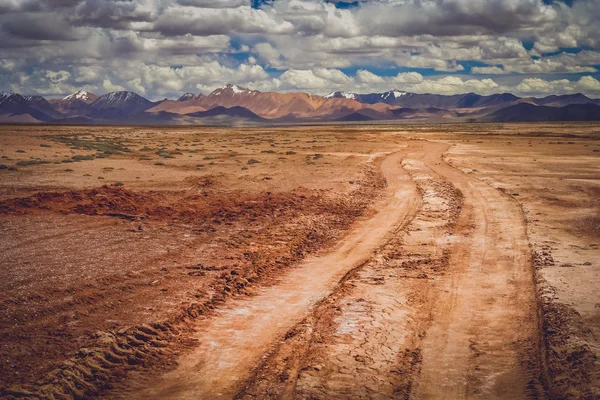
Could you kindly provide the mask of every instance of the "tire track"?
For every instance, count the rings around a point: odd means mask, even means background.
[[[129,394],[128,398],[194,399],[201,398],[232,398],[272,344],[308,315],[313,307],[333,290],[348,271],[365,262],[371,255],[373,251],[396,226],[406,224],[418,207],[420,199],[416,187],[408,175],[399,165],[401,154],[395,153],[385,158],[380,167],[388,183],[383,200],[375,205],[377,212],[373,217],[360,223],[344,242],[327,255],[310,258],[281,278],[280,283],[262,290],[253,298],[235,299],[214,317],[197,323],[195,337],[199,344],[195,349],[178,360],[178,367],[150,384],[148,388]]]
[[[461,209],[461,195],[453,186],[433,172],[423,162],[425,150],[422,143],[414,143],[405,155],[402,165],[416,183],[422,196],[422,205],[415,217],[407,226],[396,230],[387,243],[377,250],[372,259],[349,275],[333,294],[316,309],[312,316],[295,329],[287,339],[262,367],[238,397],[243,398],[330,398],[363,399],[401,397],[409,393],[420,359],[418,344],[430,321],[431,305],[436,295],[436,280],[445,273],[448,256],[447,250],[452,240],[451,231]]]
[[[423,206],[406,229],[397,230],[387,243],[379,249],[371,260],[351,273],[330,297],[318,306],[313,314],[296,327],[257,370],[237,398],[264,398],[305,399],[321,398],[382,399],[545,398],[540,381],[538,319],[531,261],[521,210],[514,201],[491,187],[452,168],[441,159],[448,145],[431,142],[420,142],[408,148],[403,165],[417,184],[423,197]]]
[[[463,213],[457,224],[457,234],[460,239],[451,250],[448,275],[440,287],[440,297],[433,314],[433,323],[421,345],[423,359],[417,387],[411,397],[417,399],[457,399],[472,398],[501,399],[544,398],[544,393],[540,381],[538,318],[532,267],[525,226],[521,210],[514,201],[489,185],[466,175],[429,155],[424,160],[435,171],[449,180],[463,192],[465,200]]]

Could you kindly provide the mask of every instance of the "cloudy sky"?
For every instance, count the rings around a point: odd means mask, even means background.
[[[360,0],[356,1],[324,0],[0,0],[0,90],[57,97],[83,89],[99,94],[117,90],[131,90],[153,100],[178,96],[184,92],[207,93],[225,83],[233,83],[259,90],[304,91],[321,94],[336,90],[355,91],[365,93],[392,89],[445,94],[472,92],[487,94],[509,91],[521,95],[543,95],[581,92],[591,97],[600,97],[600,0]]]

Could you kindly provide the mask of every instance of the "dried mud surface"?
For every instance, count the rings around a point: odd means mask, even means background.
[[[247,129],[98,127],[1,127],[0,132],[0,270],[0,398],[166,398],[299,398],[383,398],[507,398],[592,399],[600,397],[600,299],[596,289],[600,269],[600,129],[592,124],[449,124],[424,126],[380,126]]]

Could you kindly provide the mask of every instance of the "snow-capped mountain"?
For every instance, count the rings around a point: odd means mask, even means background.
[[[241,106],[250,109],[258,103],[262,93],[260,91],[247,89],[237,85],[231,84],[227,84],[212,91],[209,95],[202,99],[201,103],[207,110],[216,106],[230,107]]]
[[[128,91],[119,91],[117,92],[111,92],[101,96],[95,101],[92,103],[92,107],[96,109],[114,107],[146,105],[151,103],[150,101],[140,96],[136,93]]]
[[[432,107],[445,109],[458,108],[472,108],[505,105],[511,104],[519,98],[509,93],[483,96],[472,93],[453,95],[419,94],[394,89],[381,93],[362,94],[343,92],[334,92],[324,97],[327,98],[351,98],[363,104],[372,104],[383,103],[392,106],[400,107],[423,108],[427,108]]]
[[[337,92],[332,92],[324,96],[324,98],[329,99],[335,98],[339,98],[356,99],[356,95],[355,93],[339,91],[335,91]]]
[[[0,106],[3,106],[11,104],[19,104],[26,101],[24,97],[16,93],[8,92],[4,91],[6,92],[0,92]]]
[[[76,100],[78,100],[88,104],[90,104],[99,98],[98,97],[98,96],[90,92],[86,91],[81,91],[81,90],[74,93],[63,98],[62,101],[69,102]]]
[[[207,96],[205,96],[201,93],[200,92],[197,96],[190,92],[186,93],[180,97],[179,97],[177,101],[184,102],[182,101],[196,100],[200,100]]]
[[[395,99],[408,94],[406,92],[402,92],[397,90],[392,90],[394,91],[384,93],[381,97],[385,100],[391,97],[392,97]]]
[[[352,99],[361,102],[361,103],[372,104],[380,103],[393,104],[395,101],[403,96],[410,95],[410,93],[405,92],[394,89],[383,93],[359,94],[350,92],[338,91],[330,93],[323,97],[327,99],[338,98],[343,98]]]
[[[60,99],[55,99],[48,101],[55,109],[63,114],[70,116],[80,116],[87,115],[91,109],[90,105],[99,97],[91,92],[81,90]]]
[[[26,96],[23,96],[29,105],[30,106],[44,113],[53,118],[60,118],[65,116],[60,112],[61,111],[56,109],[56,107],[49,102],[43,97],[39,95],[30,95]]]
[[[101,96],[91,104],[91,108],[96,112],[100,111],[113,110],[109,114],[115,113],[115,115],[124,116],[144,111],[152,106],[154,103],[133,92],[125,91],[120,91],[118,92],[112,92]]]
[[[0,115],[2,119],[8,121],[17,116],[28,115],[40,121],[49,121],[55,118],[55,116],[60,116],[44,98],[40,96],[23,96],[17,93],[7,92],[0,92]]]
[[[222,96],[232,97],[238,95],[250,95],[255,96],[262,93],[256,90],[252,90],[235,85],[231,84],[228,84],[224,86],[216,89],[207,97],[212,98]]]

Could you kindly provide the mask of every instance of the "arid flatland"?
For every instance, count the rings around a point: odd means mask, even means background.
[[[540,123],[532,124],[465,124],[239,128],[76,126],[1,126],[0,136],[0,398],[210,399],[215,398],[382,398],[591,399],[600,397],[600,293],[600,125],[591,123]]]

